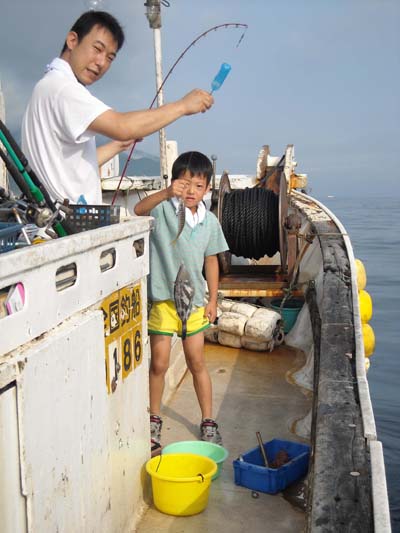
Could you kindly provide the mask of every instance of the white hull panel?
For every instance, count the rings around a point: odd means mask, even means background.
[[[143,510],[144,465],[150,456],[149,443],[150,435],[148,409],[148,343],[146,327],[149,219],[142,219],[62,239],[2,256],[0,262],[2,272],[1,289],[19,282],[24,284],[26,298],[23,310],[0,320],[1,345],[0,360],[0,427],[4,436],[0,442],[1,460],[9,467],[0,478],[0,488],[2,511],[2,533],[29,532],[97,532],[108,533],[132,531]],[[56,288],[56,273],[59,268],[73,263],[77,266],[75,284],[61,291]],[[100,254],[111,247],[115,250],[115,266],[102,272],[100,266]],[[137,257],[133,242],[142,240],[145,252]],[[126,298],[135,294],[140,300],[129,300],[128,308],[124,307]],[[18,257],[17,265],[10,260]]]

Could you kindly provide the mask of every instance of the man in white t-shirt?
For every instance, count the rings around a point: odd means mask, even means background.
[[[204,112],[212,106],[213,98],[207,91],[195,89],[176,102],[166,104],[156,109],[126,112],[117,112],[92,95],[86,87],[100,79],[108,70],[124,42],[123,30],[116,19],[110,14],[100,11],[87,11],[77,20],[67,35],[60,57],[51,62],[44,77],[36,85],[24,115],[22,127],[22,149],[34,171],[43,182],[53,199],[62,201],[66,198],[75,204],[82,194],[88,204],[99,204],[102,200],[98,167],[129,146],[133,141],[151,134],[183,116]],[[95,134],[101,134],[114,140],[96,149]]]

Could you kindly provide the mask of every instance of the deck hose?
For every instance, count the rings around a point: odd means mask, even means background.
[[[222,215],[221,225],[230,250],[234,255],[248,258],[259,259],[265,255],[272,257],[279,249],[279,196],[270,190],[259,188],[238,189],[226,194],[223,198]]]

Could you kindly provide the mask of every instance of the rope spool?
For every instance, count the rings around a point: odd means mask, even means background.
[[[256,188],[237,189],[230,192],[225,192],[222,203],[221,224],[231,252],[237,256],[248,258],[259,259],[265,255],[272,257],[279,249],[279,229],[280,225],[279,202],[279,196],[268,189]]]

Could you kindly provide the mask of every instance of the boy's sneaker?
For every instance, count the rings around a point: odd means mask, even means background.
[[[153,456],[158,455],[161,451],[162,446],[161,445],[161,438],[162,420],[160,416],[156,415],[150,415],[151,442],[151,455]]]
[[[206,418],[202,420],[200,426],[201,440],[218,444],[222,445],[222,439],[220,434],[218,430],[218,425],[213,418]]]

